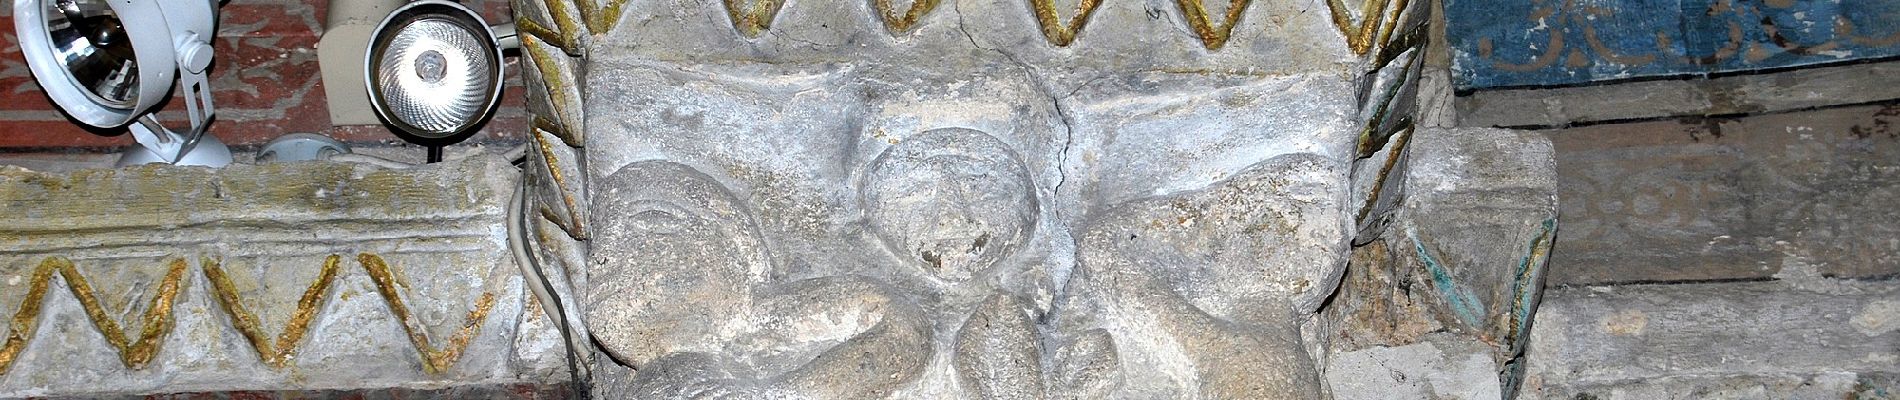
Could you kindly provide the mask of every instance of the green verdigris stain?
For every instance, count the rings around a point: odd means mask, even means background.
[[[1515,352],[1519,346],[1518,335],[1527,333],[1531,319],[1531,314],[1535,311],[1534,300],[1541,291],[1542,270],[1538,268],[1543,262],[1547,255],[1555,229],[1556,220],[1551,218],[1542,221],[1540,234],[1529,243],[1515,271],[1511,289],[1515,299],[1512,312],[1513,320],[1512,331],[1508,338]]]
[[[1434,286],[1444,299],[1446,303],[1452,310],[1455,317],[1470,327],[1478,327],[1482,326],[1483,305],[1469,289],[1457,285],[1443,265],[1426,250],[1415,231],[1408,228],[1407,234],[1412,243],[1417,256],[1430,274]]]

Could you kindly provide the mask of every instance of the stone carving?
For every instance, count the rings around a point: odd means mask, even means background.
[[[848,277],[782,281],[783,272],[771,271],[764,243],[744,206],[718,183],[683,165],[658,161],[632,164],[598,182],[611,196],[599,206],[630,217],[602,222],[594,246],[634,249],[639,256],[596,273],[586,316],[606,350],[619,360],[648,370],[621,390],[636,397],[679,397],[749,395],[764,397],[811,396],[826,398],[860,398],[888,396],[898,384],[915,379],[929,355],[927,327],[919,309],[893,296],[889,288],[877,283]],[[810,360],[781,370],[748,371],[741,366],[787,364],[784,360]],[[722,358],[740,354],[757,362]]]
[[[558,335],[526,295],[508,255],[503,220],[520,171],[499,158],[473,157],[402,170],[332,163],[240,164],[220,169],[155,166],[52,173],[0,168],[0,303],[0,397],[91,397],[200,391],[368,389],[490,385],[542,385],[564,379]]]
[[[727,8],[728,15],[734,27],[745,37],[757,37],[770,27],[774,18],[783,4],[783,0],[723,0]]]
[[[30,340],[54,271],[58,272],[108,343],[118,350],[127,369],[140,369],[152,362],[160,344],[173,326],[173,308],[188,264],[182,259],[173,260],[144,314],[143,326],[135,341],[128,337],[101,304],[87,280],[70,261],[63,258],[49,257],[34,271],[28,294],[11,321],[13,326],[0,350],[0,374],[4,374]],[[328,289],[338,272],[339,256],[332,255],[326,260],[318,278],[297,302],[296,311],[282,330],[274,346],[260,328],[256,316],[244,308],[237,290],[217,261],[208,258],[201,261],[201,268],[236,329],[248,340],[264,363],[279,369],[288,365],[308,328],[327,298]],[[445,370],[454,364],[483,323],[495,302],[493,292],[483,292],[459,330],[441,350],[433,347],[416,317],[405,306],[389,268],[380,256],[365,253],[359,256],[359,260],[371,277],[394,315],[399,319],[422,358],[425,371],[432,373]]]
[[[589,366],[596,395],[617,398],[1320,398],[1340,376],[1324,376],[1336,322],[1323,315],[1356,240],[1382,238],[1400,206],[1423,56],[1422,7],[1411,1],[1328,2],[1334,13],[1308,13],[1308,3],[1239,0],[1160,3],[1029,0],[869,1],[630,3],[607,24],[561,22],[591,2],[515,1],[519,18],[544,27],[528,55],[548,80],[579,80],[578,98],[551,84],[530,99],[545,167],[531,168],[541,200],[543,222],[579,228],[541,242],[585,250],[585,258],[562,262],[598,356]],[[1489,355],[1472,369],[1496,384]],[[1076,41],[1085,26],[1097,40]]]
[[[893,4],[893,0],[873,0],[873,6],[877,11],[879,16],[893,35],[905,33],[925,15],[935,8],[940,0],[913,0],[910,6],[900,14]]]
[[[1012,150],[995,138],[973,129],[949,128],[927,132],[891,147],[874,161],[861,191],[869,222],[892,253],[912,263],[919,261],[932,276],[951,284],[961,283],[1008,256],[1033,233],[1040,209],[1029,174]]]
[[[206,260],[201,266],[212,290],[216,292],[219,303],[231,317],[232,325],[242,333],[256,351],[261,360],[272,367],[283,368],[289,363],[313,319],[328,298],[329,289],[340,269],[341,255],[332,255],[326,258],[317,278],[299,299],[295,313],[281,330],[274,346],[260,326],[256,316],[243,306],[238,290],[224,271],[214,262]]]
[[[1309,156],[1289,155],[1265,161],[1205,190],[1134,201],[1111,208],[1088,226],[1079,241],[1078,270],[1070,292],[1089,297],[1099,310],[1087,314],[1131,345],[1122,349],[1131,362],[1121,364],[1132,386],[1149,390],[1133,397],[1196,398],[1318,399],[1321,386],[1293,319],[1297,293],[1331,280],[1329,269],[1274,269],[1305,253],[1292,249],[1341,234],[1339,226],[1309,226],[1297,216],[1327,213],[1340,189],[1323,183],[1330,163]]]
[[[1395,5],[1391,4],[1395,0],[1363,0],[1359,9],[1354,11],[1344,0],[1327,0],[1327,5],[1335,27],[1346,37],[1348,46],[1356,53],[1364,54],[1378,44],[1386,43],[1400,24],[1402,15],[1408,8],[1409,0],[1397,0]]]
[[[1183,15],[1200,39],[1204,47],[1209,50],[1218,50],[1223,47],[1230,37],[1232,31],[1252,0],[1232,0],[1224,15],[1223,22],[1217,25],[1209,17],[1207,8],[1202,0],[1176,0]]]
[[[61,258],[48,258],[42,262],[32,275],[29,291],[24,302],[11,320],[12,326],[4,346],[0,348],[0,373],[5,373],[28,343],[42,308],[41,302],[45,296],[54,272],[58,272],[106,341],[120,354],[120,359],[127,368],[139,369],[151,362],[163,337],[170,332],[173,322],[172,310],[186,266],[182,259],[172,261],[167,273],[143,314],[143,326],[136,337],[128,338],[113,317],[104,309],[87,280],[81,275],[71,261]]]
[[[1062,20],[1056,8],[1054,0],[1029,0],[1029,4],[1045,38],[1052,44],[1056,46],[1068,46],[1086,25],[1090,17],[1102,0],[1080,0],[1073,14],[1065,24]]]
[[[582,28],[597,32],[610,30],[617,23],[626,0],[606,0],[604,6],[596,0],[581,0],[570,3],[553,0],[522,0],[515,8],[534,13],[546,13],[545,18],[518,17],[517,24],[523,33],[563,49],[578,50]],[[1391,37],[1409,0],[1366,0],[1356,11],[1341,0],[1328,0],[1327,5],[1334,24],[1353,51],[1362,54]],[[1207,50],[1219,50],[1226,44],[1252,0],[1234,0],[1212,14],[1204,0],[1175,0],[1182,19]],[[1027,0],[1028,12],[1035,19],[1048,42],[1057,47],[1065,47],[1073,42],[1103,0],[1079,0],[1066,22],[1054,0]],[[756,38],[769,30],[784,4],[784,0],[722,0],[727,18],[739,35],[746,38]],[[937,7],[941,0],[914,0],[906,8],[899,8],[893,0],[871,0],[871,10],[891,35],[900,35],[912,30],[923,17]],[[534,59],[545,64],[551,57],[541,56]],[[540,94],[552,92],[546,88],[530,92]],[[571,12],[582,14],[577,22]]]

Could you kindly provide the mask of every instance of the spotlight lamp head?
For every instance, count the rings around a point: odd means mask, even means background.
[[[37,82],[50,99],[76,121],[93,127],[114,128],[131,124],[130,130],[143,149],[130,149],[120,164],[152,162],[222,165],[229,162],[229,152],[214,139],[199,140],[215,111],[206,86],[216,22],[216,0],[14,0],[13,17],[20,48]],[[165,129],[149,114],[153,107],[170,96],[173,80],[182,82],[192,129],[182,134]]]
[[[498,101],[502,84],[502,44],[477,13],[457,3],[439,0],[424,0],[407,4],[388,15],[372,34],[365,62],[365,80],[373,110],[404,140],[435,149],[466,139],[491,112]]]

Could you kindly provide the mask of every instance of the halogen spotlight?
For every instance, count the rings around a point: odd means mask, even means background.
[[[365,79],[373,108],[384,121],[395,128],[398,136],[409,142],[430,147],[432,162],[439,158],[439,148],[466,139],[496,105],[502,84],[502,64],[501,43],[479,15],[460,4],[438,0],[426,0],[411,3],[391,13],[378,27],[372,37],[366,59]]]
[[[205,79],[212,57],[211,41],[215,36],[216,0],[15,0],[13,16],[20,47],[37,82],[56,105],[82,124],[106,128],[121,127],[138,120],[128,128],[142,148],[127,149],[119,165],[155,162],[218,166],[230,163],[229,150],[204,131],[215,112]],[[171,84],[176,77],[184,91],[191,129],[181,134],[162,127],[148,111],[170,95]]]

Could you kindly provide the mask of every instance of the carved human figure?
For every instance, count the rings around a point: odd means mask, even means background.
[[[622,212],[625,217],[604,220],[595,244],[639,250],[636,257],[615,260],[588,292],[587,319],[597,322],[594,329],[620,330],[621,335],[596,335],[600,343],[620,362],[643,368],[634,379],[614,382],[611,391],[643,398],[879,398],[916,377],[929,357],[928,328],[918,309],[879,283],[853,277],[818,278],[789,282],[770,282],[767,250],[745,206],[713,179],[684,165],[665,161],[646,161],[630,164],[600,182],[600,188],[611,192],[605,207]],[[796,363],[797,368],[777,370],[754,367]]]
[[[1047,264],[1014,258],[1024,242],[1032,239],[1042,211],[1031,175],[1012,147],[990,134],[967,128],[942,128],[923,132],[883,151],[868,167],[861,191],[867,220],[901,267],[916,270],[906,275],[924,279],[922,300],[939,327],[938,342],[949,347],[949,361],[960,389],[977,399],[1041,399],[1054,392],[1081,396],[1100,393],[1113,382],[1109,374],[1101,373],[1115,362],[1112,346],[1099,331],[1078,340],[1057,340],[1062,336],[1038,324],[1048,313],[1031,305],[1052,294]],[[1057,356],[1045,361],[1044,343],[1059,343]]]
[[[596,53],[547,48],[556,62],[572,54],[589,89],[575,94],[586,111],[567,133],[587,136],[578,170],[585,184],[564,186],[589,198],[588,330],[628,378],[601,391],[640,398],[685,398],[714,394],[801,398],[1226,398],[1305,399],[1322,393],[1316,366],[1301,329],[1335,286],[1352,238],[1355,169],[1361,132],[1359,51],[1341,42],[1307,40],[1333,29],[1334,17],[1298,2],[1238,2],[1214,12],[1191,0],[1159,7],[1141,2],[1099,2],[1085,39],[1077,35],[1087,11],[1046,43],[1038,33],[1046,3],[951,1],[901,28],[886,29],[856,1],[800,2],[783,15],[734,13],[730,4],[625,3],[623,8],[547,8],[549,19],[599,12],[621,20],[608,31],[559,38]],[[700,219],[668,232],[639,225],[662,207]],[[766,1],[741,10],[766,10],[790,3]]]
[[[1296,154],[1263,161],[1205,189],[1137,200],[1113,206],[1091,218],[1079,239],[1077,271],[1068,287],[1075,306],[1065,314],[1073,325],[1097,326],[1112,332],[1124,359],[1122,375],[1131,381],[1117,395],[1124,398],[1315,399],[1320,393],[1316,369],[1302,345],[1293,298],[1298,290],[1323,281],[1325,276],[1271,268],[1300,253],[1289,248],[1339,228],[1303,226],[1297,215],[1323,214],[1335,192],[1321,178],[1327,173],[1323,161],[1313,156]]]
[[[598,189],[608,191],[601,206],[623,217],[601,220],[595,245],[629,249],[632,256],[603,261],[585,308],[591,322],[603,347],[621,363],[639,367],[638,375],[614,383],[610,391],[645,398],[719,397],[744,398],[877,398],[908,390],[912,395],[962,393],[974,398],[1039,399],[1056,392],[1076,398],[1098,397],[1114,384],[1114,346],[1102,330],[1062,336],[1036,323],[1048,315],[1031,304],[1049,304],[1048,275],[1040,263],[1016,259],[1013,253],[1034,235],[1039,209],[1035,188],[1024,165],[1006,143],[975,129],[950,128],[924,132],[886,150],[865,166],[860,192],[865,222],[888,253],[888,264],[847,266],[844,274],[776,283],[769,249],[745,205],[713,178],[677,162],[635,161],[600,182]],[[949,374],[931,380],[927,371]]]

